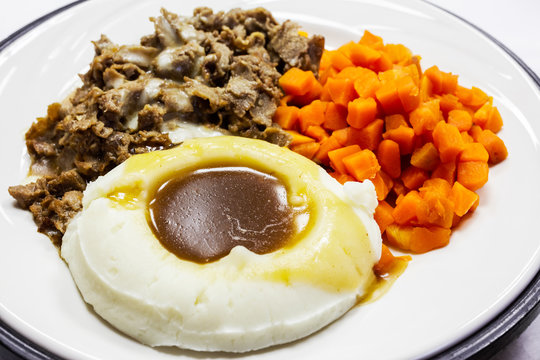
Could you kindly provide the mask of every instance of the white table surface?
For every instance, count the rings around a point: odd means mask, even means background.
[[[540,0],[431,0],[431,2],[454,13],[476,25],[490,34],[504,44],[524,61],[536,74],[540,75],[540,42],[538,38],[540,34],[540,22],[538,18],[540,11]],[[67,4],[73,0],[3,0],[0,4],[0,40],[5,38],[23,26],[45,14]],[[540,358],[540,316],[529,327],[523,334],[495,356],[492,360],[536,360]]]

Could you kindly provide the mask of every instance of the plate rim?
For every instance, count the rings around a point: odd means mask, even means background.
[[[524,290],[503,310],[488,323],[468,337],[456,344],[430,357],[434,360],[453,359],[489,359],[522,333],[540,313],[540,269]],[[10,327],[0,317],[0,346],[4,346],[7,350],[20,357],[31,360],[58,360],[62,358],[41,347]],[[540,77],[516,54],[492,35],[478,26],[453,12],[427,0],[417,0],[443,12],[459,20],[481,34],[511,57],[527,74],[540,90]],[[18,29],[0,42],[0,53],[21,37],[46,21],[73,7],[85,3],[89,0],[75,0],[44,15]]]

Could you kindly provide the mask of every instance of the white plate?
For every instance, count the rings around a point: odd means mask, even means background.
[[[280,21],[289,18],[302,24],[307,32],[325,35],[329,49],[360,38],[365,28],[382,36],[387,43],[403,43],[422,57],[424,69],[436,63],[442,70],[460,74],[460,84],[478,86],[493,96],[506,124],[500,134],[509,149],[509,159],[490,169],[490,180],[480,192],[481,202],[474,216],[463,223],[453,234],[449,246],[414,258],[406,272],[383,298],[372,304],[355,308],[333,324],[306,339],[288,345],[248,354],[244,358],[323,359],[371,358],[384,359],[426,357],[465,338],[501,312],[525,287],[540,268],[540,243],[538,239],[540,192],[540,159],[538,135],[540,131],[540,91],[523,69],[503,50],[470,26],[439,9],[421,1],[357,1],[335,0],[331,2],[266,0],[252,1],[214,1],[204,2],[213,9],[248,8],[265,5]],[[178,359],[208,357],[228,358],[227,354],[201,354],[168,348],[154,349],[141,345],[111,328],[84,304],[71,278],[68,270],[47,238],[37,233],[29,213],[16,208],[7,191],[7,186],[19,183],[25,176],[28,164],[24,160],[24,133],[34,118],[44,115],[48,104],[60,100],[79,84],[76,74],[84,72],[93,55],[91,40],[96,40],[102,32],[118,43],[136,43],[140,37],[154,30],[147,18],[158,14],[160,6],[185,15],[201,3],[194,1],[118,1],[94,0],[74,7],[45,22],[7,47],[0,55],[0,114],[3,136],[0,146],[3,162],[0,179],[0,318],[29,339],[58,355],[72,359]]]

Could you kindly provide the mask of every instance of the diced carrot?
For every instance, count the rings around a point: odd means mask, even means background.
[[[383,278],[387,276],[392,273],[393,269],[401,263],[405,263],[413,259],[409,256],[402,256],[396,257],[393,255],[385,244],[382,244],[382,249],[381,256],[377,264],[373,268],[374,273],[379,277]]]
[[[410,64],[412,56],[411,52],[408,48],[401,44],[388,44],[384,46],[384,52],[388,54],[393,64],[404,65]]]
[[[346,168],[348,173],[352,175],[356,180],[361,181],[374,178],[377,173],[380,169],[380,166],[375,155],[372,151],[366,149],[347,156],[342,160]]]
[[[450,73],[443,72],[442,85],[442,93],[452,94],[456,91],[458,83],[458,76]]]
[[[394,219],[392,214],[393,210],[392,206],[387,202],[383,200],[384,201],[380,201],[374,213],[374,218],[378,225],[381,233],[382,235],[386,229],[390,224],[394,223]]]
[[[298,119],[299,125],[301,132],[305,132],[309,126],[319,126],[324,123],[325,117],[326,103],[319,100],[314,100],[311,104],[304,106],[299,110],[298,115]]]
[[[410,251],[417,253],[424,253],[428,251],[446,246],[449,242],[451,231],[451,229],[434,226],[430,227],[414,227],[412,236],[410,244]]]
[[[467,111],[463,110],[451,110],[448,114],[448,123],[457,127],[460,132],[465,131],[469,131],[473,124],[471,115]]]
[[[503,141],[494,133],[490,130],[484,130],[478,135],[476,140],[484,146],[487,151],[489,155],[489,162],[492,164],[496,164],[504,160],[508,156],[508,152],[506,147]]]
[[[479,126],[483,129],[485,129],[485,126],[487,122],[492,109],[492,98],[491,98],[485,103],[474,113],[473,118],[473,123]]]
[[[420,92],[418,87],[410,76],[405,76],[396,80],[396,84],[399,98],[402,106],[405,111],[409,112],[417,108],[420,103]]]
[[[384,123],[382,119],[376,119],[361,129],[350,127],[349,136],[349,142],[354,144],[358,144],[362,149],[368,149],[372,151],[376,150],[379,144],[382,139],[382,134]]]
[[[403,111],[403,107],[400,100],[397,87],[396,82],[392,81],[389,81],[381,85],[381,86],[375,93],[377,99],[381,105],[387,115],[390,114],[399,113]]]
[[[320,143],[320,147],[316,154],[315,153],[314,159],[318,162],[325,165],[329,165],[329,161],[328,152],[339,148],[343,146],[338,142],[336,138],[332,136],[330,136],[330,137],[324,140]]]
[[[294,97],[294,95],[284,95],[280,100],[280,106],[286,106],[291,102]]]
[[[401,177],[404,185],[409,189],[418,189],[429,177],[428,173],[424,170],[413,166],[409,166],[402,172]]]
[[[420,100],[421,102],[425,102],[430,100],[433,93],[433,86],[430,79],[426,76],[423,76],[420,81]]]
[[[448,196],[445,196],[437,191],[434,191],[428,188],[428,190],[419,192],[423,200],[423,201],[419,203],[417,210],[417,217],[419,225],[428,226],[438,226],[449,229],[452,225],[454,214],[454,204]]]
[[[485,148],[481,143],[474,142],[472,143],[465,144],[464,150],[460,153],[459,158],[459,162],[472,161],[477,161],[488,162],[489,156],[488,152]]]
[[[432,100],[422,104],[410,113],[409,118],[410,123],[414,130],[415,135],[421,135],[426,133],[432,131],[440,120],[439,109],[439,102],[436,100]]]
[[[335,138],[341,146],[346,146],[351,145],[354,143],[349,139],[351,138],[350,134],[352,129],[351,127],[347,127],[342,129],[336,130],[332,132],[331,137]]]
[[[364,127],[370,123],[374,120],[377,112],[377,104],[373,98],[358,98],[348,103],[348,110],[347,123],[351,126],[355,128],[360,129]]]
[[[364,71],[358,74],[354,81],[353,85],[356,92],[360,97],[366,98],[371,97],[375,97],[376,91],[380,88],[381,84],[378,78],[376,73],[368,69],[362,68]]]
[[[279,84],[286,94],[297,95],[303,95],[309,92],[313,84],[317,82],[313,72],[300,70],[299,68],[293,67],[280,77]]]
[[[382,38],[373,34],[367,30],[365,30],[363,35],[359,42],[361,44],[367,45],[374,49],[379,50],[383,49],[384,45]]]
[[[451,94],[444,94],[439,98],[440,104],[440,108],[443,113],[443,114],[447,115],[450,111],[455,110],[461,110],[463,109],[463,105],[459,102],[459,100],[455,95]]]
[[[348,146],[329,151],[328,156],[330,160],[330,164],[332,168],[341,173],[346,173],[347,169],[343,163],[343,158],[354,153],[361,151],[361,149],[357,144]]]
[[[339,71],[343,70],[344,68],[355,65],[352,62],[343,52],[339,51],[331,51],[330,54],[332,65],[334,67]]]
[[[393,178],[398,178],[401,173],[401,159],[399,147],[397,143],[392,140],[387,139],[380,142],[377,152],[377,157],[382,169],[389,175]]]
[[[331,173],[331,174],[339,183],[343,185],[344,184],[347,182],[353,181],[357,181],[350,175],[345,173],[333,172],[335,173]]]
[[[434,178],[440,178],[446,180],[451,186],[454,182],[456,177],[456,162],[448,162],[446,163],[440,163],[433,172],[431,176],[432,180]]]
[[[320,72],[319,80],[321,84],[324,88],[324,85],[326,85],[328,79],[333,78],[338,74],[338,71],[333,67],[331,66],[327,68],[324,71]],[[325,91],[323,87],[323,95]]]
[[[315,139],[320,142],[329,137],[329,136],[325,129],[324,129],[320,126],[313,125],[315,126],[310,126],[306,129],[305,134],[310,137]]]
[[[347,108],[341,105],[333,103],[332,101],[327,104],[325,115],[325,120],[323,124],[323,127],[328,130],[338,130],[347,127],[347,121],[346,123],[347,113]]]
[[[287,130],[287,133],[291,135],[292,139],[290,144],[291,148],[293,146],[311,142],[314,142],[315,140],[314,138],[303,135],[293,130]]]
[[[412,128],[401,126],[400,127],[393,129],[388,130],[383,133],[383,138],[392,140],[399,144],[400,149],[400,153],[403,155],[411,153],[413,149],[415,136]]]
[[[323,86],[317,81],[316,81],[307,93],[303,95],[295,96],[294,97],[291,102],[296,105],[304,106],[309,104],[313,101],[318,99],[321,95],[323,90]]]
[[[433,178],[425,181],[422,186],[419,190],[420,195],[423,196],[427,192],[434,192],[438,194],[443,197],[449,198],[451,195],[451,186],[446,180],[439,178]]]
[[[407,192],[408,190],[399,179],[394,179],[394,183],[392,189],[396,196],[404,196]],[[396,202],[397,204],[397,199]]]
[[[446,123],[442,121],[437,123],[437,124],[433,131],[433,140],[436,147],[439,152],[441,161],[446,162],[454,161],[459,153],[464,149],[464,145],[463,140],[457,127]]]
[[[403,198],[397,203],[392,213],[392,215],[396,223],[400,225],[409,224],[413,221],[417,219],[417,209],[419,205],[422,201],[422,199],[417,191],[413,190],[405,194]]]
[[[469,133],[475,141],[479,142],[478,141],[479,136],[482,134],[483,130],[480,126],[476,125],[473,125],[469,131]]]
[[[461,103],[472,108],[476,110],[486,103],[488,100],[488,96],[480,89],[474,86],[470,89],[462,87],[458,85],[456,89],[455,94],[459,99]]]
[[[443,74],[436,65],[431,67],[425,70],[424,74],[430,81],[432,85],[432,92],[437,94],[442,93],[443,89]]]
[[[393,68],[393,64],[389,55],[384,52],[380,52],[380,56],[374,63],[370,68],[375,71],[385,71]]]
[[[319,150],[320,146],[320,144],[316,142],[307,142],[309,143],[305,143],[297,145],[291,147],[291,150],[295,152],[304,156],[309,159],[313,159],[315,155]]]
[[[375,176],[371,179],[370,179],[374,185],[377,197],[377,200],[381,201],[384,200],[390,191],[391,187],[392,184],[388,184],[381,173],[381,171],[378,171]]]
[[[497,108],[493,106],[491,110],[484,128],[493,132],[496,133],[502,129],[503,123],[502,118]]]
[[[372,66],[381,56],[380,52],[364,44],[357,43],[350,46],[350,59],[354,65],[358,66],[367,67]]]
[[[464,186],[470,190],[474,191],[479,189],[487,182],[488,178],[489,168],[487,162],[479,161],[468,161],[466,162],[459,162],[457,166],[457,180]]]
[[[320,60],[319,70],[320,72],[325,70],[330,67],[331,67],[331,57],[328,50],[324,49]]]
[[[325,87],[328,87],[328,90],[332,99],[335,103],[343,106],[347,106],[350,101],[354,100],[357,96],[354,86],[353,82],[349,79],[343,79],[329,78],[326,83]]]
[[[457,180],[454,184],[452,188],[452,193],[451,197],[454,204],[454,211],[456,215],[460,216],[464,216],[474,205],[479,200],[479,196],[475,192],[468,189],[461,184]]]
[[[284,129],[288,129],[286,130],[294,129],[298,119],[299,108],[292,106],[278,106],[274,115],[273,121],[280,125]]]
[[[474,141],[473,137],[466,131],[464,131],[460,132],[460,133],[463,140],[464,144],[473,143]]]
[[[385,120],[385,129],[388,130],[394,129],[400,127],[398,126],[403,126],[407,127],[409,126],[403,114],[393,114],[391,115],[387,115],[384,120]]]
[[[439,154],[434,144],[430,142],[428,142],[421,147],[414,150],[410,161],[412,166],[428,171],[433,171],[438,165],[440,161],[439,158]]]

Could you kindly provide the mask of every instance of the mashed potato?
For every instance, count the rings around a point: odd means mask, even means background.
[[[83,201],[83,210],[69,225],[63,240],[61,252],[86,302],[92,305],[96,312],[118,329],[138,340],[151,346],[170,345],[196,350],[243,352],[292,341],[307,336],[340,317],[370,291],[375,279],[372,268],[380,257],[381,237],[372,215],[377,203],[374,189],[371,182],[339,184],[316,164],[289,150],[258,140],[224,136],[189,140],[177,148],[134,156],[87,187]],[[233,247],[229,254],[216,261],[201,263],[185,260],[166,249],[156,237],[149,222],[148,207],[155,190],[183,169],[212,167],[220,164],[245,166],[279,176],[287,185],[289,203],[305,209],[307,215],[296,219],[299,230],[288,244],[273,252],[258,255],[242,246]]]

